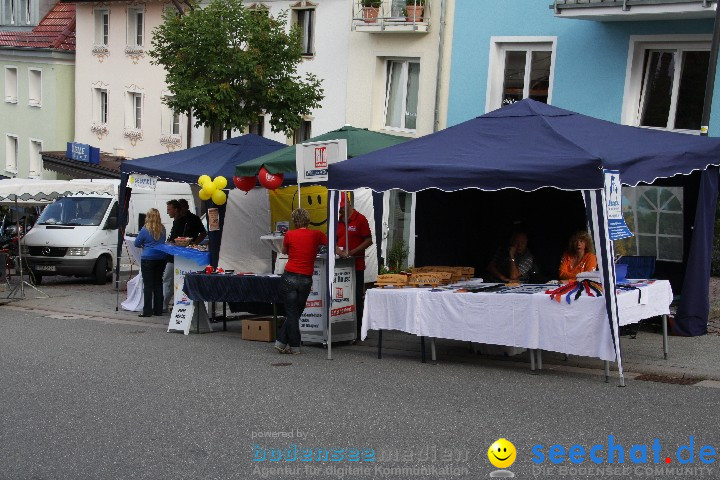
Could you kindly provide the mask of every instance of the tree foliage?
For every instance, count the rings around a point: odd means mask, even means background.
[[[267,113],[271,115],[270,124],[274,132],[284,132],[289,135],[300,126],[302,118],[318,106],[323,97],[320,79],[309,73],[303,79],[296,71],[302,59],[301,33],[297,25],[286,32],[287,11],[274,17],[265,9],[246,9],[240,0],[213,0],[203,9],[197,5],[181,16],[175,9],[166,9],[163,23],[154,30],[150,55],[153,63],[164,67],[167,73],[166,82],[172,95],[165,100],[169,107],[178,112],[188,114],[192,111],[196,126],[210,127],[214,139],[224,129],[241,129],[257,121],[258,116]]]

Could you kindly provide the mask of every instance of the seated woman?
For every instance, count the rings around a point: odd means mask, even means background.
[[[561,260],[559,270],[559,280],[574,280],[579,273],[583,272],[594,271],[597,267],[597,260],[594,251],[592,239],[586,231],[579,231],[572,235],[569,241],[568,247]]]
[[[487,267],[489,273],[493,280],[504,282],[527,282],[534,269],[534,257],[527,248],[528,238],[526,234],[522,232],[517,232],[511,236],[509,246],[500,248]]]

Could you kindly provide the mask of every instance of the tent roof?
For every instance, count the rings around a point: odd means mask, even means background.
[[[544,187],[552,187],[570,190],[597,189],[603,186],[602,169],[619,169],[623,184],[635,185],[641,182],[651,183],[657,178],[689,173],[720,163],[720,139],[619,125],[527,99],[433,134],[329,166],[328,188],[351,189],[366,187],[379,191],[397,188],[412,192],[434,187],[449,191],[471,188],[490,190],[513,188],[529,191]]]
[[[367,129],[346,125],[341,128],[309,139],[302,143],[316,142],[343,139],[347,140],[347,152],[349,158],[361,155],[401,143],[406,142],[409,138],[371,131]],[[255,159],[237,166],[235,170],[235,176],[255,176],[263,164],[270,173],[296,172],[296,146],[292,145]]]
[[[206,174],[212,177],[223,175],[229,180],[228,189],[233,187],[232,179],[236,165],[277,150],[285,146],[285,144],[252,134],[247,134],[222,141],[216,142],[187,149],[123,162],[120,169],[124,173],[134,173],[150,175],[172,180],[190,183],[195,183],[200,175]]]
[[[14,178],[10,179],[0,180],[0,203],[7,204],[14,204],[16,200],[20,205],[40,205],[48,203],[59,197],[76,194],[91,194],[112,195],[116,193],[119,181],[114,180],[43,180]]]

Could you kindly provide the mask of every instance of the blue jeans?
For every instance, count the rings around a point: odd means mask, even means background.
[[[286,317],[278,336],[278,341],[283,344],[295,348],[300,348],[301,337],[299,325],[300,318],[305,308],[307,300],[312,287],[312,276],[305,275],[289,272],[285,272],[282,276],[282,294],[285,306]]]
[[[141,259],[141,271],[143,282],[144,303],[143,310],[143,315],[162,315],[164,307],[163,292],[163,274],[165,267],[166,259],[157,260]]]

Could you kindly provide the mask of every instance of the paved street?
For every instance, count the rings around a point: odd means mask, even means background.
[[[699,478],[718,478],[720,467],[700,463],[699,449],[708,443],[719,450],[720,427],[714,417],[720,402],[717,388],[629,380],[626,389],[604,383],[601,376],[549,370],[532,376],[525,365],[481,359],[421,364],[416,356],[390,353],[378,361],[369,347],[337,347],[331,362],[322,348],[307,348],[302,356],[277,355],[269,344],[242,341],[234,332],[184,336],[166,333],[163,325],[122,319],[92,315],[84,318],[47,310],[28,310],[17,303],[0,307],[0,479],[101,478],[363,478],[487,478],[495,468],[488,462],[487,447],[501,436],[511,440],[517,449],[517,459],[510,469],[520,478],[555,478],[563,472],[542,471],[531,461],[533,445],[543,444],[546,456],[551,445],[602,445],[607,453],[608,434],[625,447],[625,466],[635,468],[628,454],[633,443],[648,445],[648,459],[654,437],[662,443],[661,458],[673,457],[668,467],[679,467],[674,450],[693,439],[694,473]],[[288,450],[295,444],[300,449],[372,450],[375,462],[270,462],[271,448]],[[97,289],[107,293],[109,288],[70,284],[79,305]],[[566,478],[592,478],[596,472],[567,471]],[[588,459],[578,466],[565,459],[564,467],[599,467]],[[632,478],[662,478],[638,472]],[[555,466],[546,457],[542,467]]]

